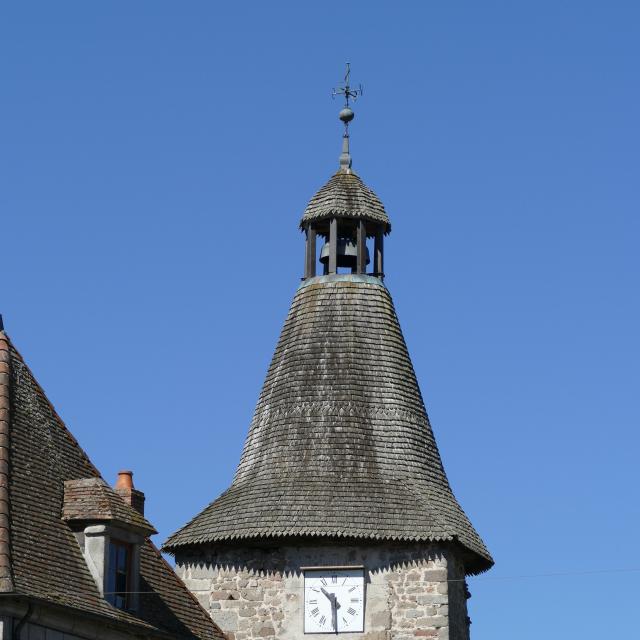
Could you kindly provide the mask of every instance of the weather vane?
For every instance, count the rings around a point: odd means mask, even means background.
[[[348,124],[354,119],[354,113],[350,107],[350,100],[354,101],[360,96],[362,96],[363,88],[361,83],[357,88],[353,89],[350,84],[350,63],[347,61],[343,87],[334,88],[332,92],[332,97],[340,96],[344,96],[345,100],[344,108],[340,112],[339,117],[345,126],[345,136],[348,136]]]

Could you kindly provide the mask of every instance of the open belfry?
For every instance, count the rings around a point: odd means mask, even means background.
[[[362,92],[350,86],[348,66],[344,84],[337,92],[346,98],[340,117],[345,126],[338,170],[310,201],[299,223],[306,239],[304,279],[297,290],[262,388],[237,471],[230,488],[167,540],[163,549],[175,555],[177,572],[226,635],[233,640],[321,638],[329,634],[364,640],[407,640],[412,638],[469,639],[466,577],[488,570],[494,561],[455,498],[445,473],[390,294],[384,283],[384,240],[392,228],[383,204],[351,168],[348,126],[354,116],[350,103]]]

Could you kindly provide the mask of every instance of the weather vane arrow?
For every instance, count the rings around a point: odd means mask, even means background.
[[[346,71],[342,87],[334,88],[332,92],[332,97],[334,98],[339,95],[344,95],[345,99],[345,108],[349,108],[350,100],[354,101],[363,94],[363,88],[361,84],[356,89],[352,89],[350,85],[350,63],[346,62]]]

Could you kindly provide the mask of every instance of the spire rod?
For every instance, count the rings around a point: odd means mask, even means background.
[[[344,130],[342,148],[342,152],[340,156],[340,171],[350,172],[352,162],[350,154],[349,143],[349,124],[353,119],[355,115],[353,111],[350,107],[350,100],[355,101],[363,92],[363,88],[361,84],[354,90],[350,84],[350,63],[347,61],[345,75],[344,77],[343,86],[333,89],[332,96],[334,98],[338,95],[344,96],[345,102],[343,109],[339,112],[339,118],[344,124]]]

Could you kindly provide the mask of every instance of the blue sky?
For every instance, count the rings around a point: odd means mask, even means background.
[[[470,580],[474,640],[627,637],[636,624],[640,511],[638,497],[640,306],[638,294],[640,127],[640,4],[629,1],[263,3],[159,2],[4,2],[0,15],[0,214],[3,272],[0,302],[6,328],[74,434],[109,481],[120,468],[132,468],[162,540],[229,486],[269,361],[301,272],[304,246],[296,224],[307,201],[337,167],[341,132],[330,90],[341,80],[345,60],[352,62],[353,79],[366,85],[352,129],[354,168],[382,199],[392,219],[385,271],[453,489],[497,560],[491,573]]]

